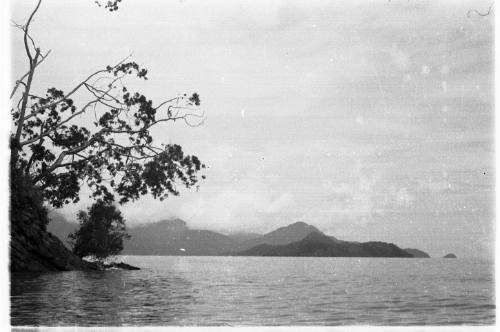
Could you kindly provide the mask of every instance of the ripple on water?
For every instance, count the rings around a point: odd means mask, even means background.
[[[495,320],[493,269],[491,264],[464,260],[450,262],[438,259],[418,260],[391,259],[305,258],[213,257],[150,257],[128,256],[126,262],[143,267],[141,271],[70,272],[47,274],[14,274],[11,285],[11,325],[77,325],[81,326],[160,325],[388,325],[480,325],[493,324]]]

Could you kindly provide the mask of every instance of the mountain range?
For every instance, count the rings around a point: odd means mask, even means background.
[[[146,224],[131,228],[127,231],[131,235],[131,239],[125,242],[124,249],[121,254],[136,255],[217,255],[224,252],[232,251],[236,247],[237,243],[228,236],[215,232],[207,230],[197,230],[188,228],[185,221],[178,219],[166,220],[158,222]]]
[[[417,249],[402,249],[392,243],[378,242],[361,242],[343,241],[323,233],[314,226],[301,222],[296,222],[265,234],[249,233],[237,233],[225,235],[214,231],[193,229],[189,228],[184,220],[178,219],[169,219],[151,223],[135,226],[128,229],[131,239],[125,241],[122,255],[181,255],[204,256],[223,255],[246,256],[323,256],[346,257],[430,257],[427,253]],[[48,231],[59,237],[68,246],[67,236],[78,228],[78,224],[68,222],[60,213],[50,213],[51,221],[47,227]]]
[[[393,244],[381,242],[367,242],[363,243],[343,241],[338,241],[320,232],[312,232],[302,239],[302,240],[282,245],[276,245],[262,244],[242,252],[235,254],[241,256],[291,256],[296,257],[300,256],[317,257],[414,257],[414,256]]]
[[[304,238],[311,233],[316,232],[321,232],[315,227],[299,221],[294,223],[287,226],[281,227],[273,231],[247,240],[240,243],[233,251],[243,251],[264,244],[279,245],[283,245],[302,240]]]

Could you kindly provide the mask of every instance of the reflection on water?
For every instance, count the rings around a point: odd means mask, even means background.
[[[68,272],[44,274],[13,274],[11,282],[11,309],[12,325],[71,325],[88,326],[155,325],[344,325],[348,324],[403,325],[493,324],[495,319],[493,268],[491,263],[468,260],[416,259],[229,257],[192,257],[128,256],[124,261],[141,267],[142,271]]]

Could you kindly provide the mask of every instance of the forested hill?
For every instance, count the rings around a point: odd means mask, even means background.
[[[358,242],[338,241],[320,232],[312,232],[302,240],[285,245],[275,245],[263,244],[241,252],[236,255],[245,256],[287,256],[334,257],[412,257],[414,256],[391,243],[377,242],[368,242],[362,243]]]

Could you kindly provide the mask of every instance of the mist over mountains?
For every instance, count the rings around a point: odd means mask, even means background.
[[[249,256],[319,256],[354,257],[430,257],[427,253],[417,249],[402,249],[394,244],[382,242],[361,242],[343,241],[323,233],[316,227],[303,222],[296,222],[265,234],[251,233],[237,233],[225,235],[214,231],[193,229],[189,228],[186,222],[180,219],[168,219],[152,223],[135,226],[128,229],[131,238],[124,243],[123,255],[180,255],[203,256],[228,255]],[[68,222],[60,213],[53,213],[47,230],[57,236],[69,247],[67,236],[78,228],[78,224]]]
[[[129,232],[131,239],[126,241],[122,254],[135,255],[217,255],[221,253],[234,250],[237,243],[227,236],[216,232],[205,230],[199,230],[189,229],[185,221],[178,219],[166,220],[130,228]]]

